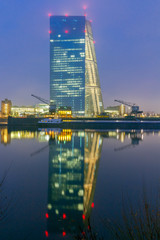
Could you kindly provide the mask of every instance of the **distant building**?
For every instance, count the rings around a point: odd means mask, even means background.
[[[35,106],[13,106],[11,109],[11,115],[17,117],[23,116],[36,115],[47,114],[49,111],[49,105],[45,104],[38,104]]]
[[[12,104],[11,100],[6,99],[2,101],[1,102],[1,116],[4,117],[8,117],[11,113],[11,108]]]
[[[101,114],[104,110],[99,78],[93,37],[91,23],[83,16],[51,16],[50,19],[50,104],[53,105],[55,104],[57,108],[60,107],[71,107],[73,115],[87,116],[91,116]]]
[[[106,108],[104,111],[107,115],[109,115],[113,117],[116,116],[124,116],[125,112],[125,105],[121,104],[122,105],[115,106],[111,106]]]
[[[34,115],[35,113],[35,107],[31,106],[13,106],[11,109],[12,116],[17,117],[30,115]]]
[[[49,112],[49,105],[48,104],[40,103],[38,104],[36,104],[35,107],[35,112],[38,114],[48,114]]]
[[[120,116],[124,116],[125,112],[126,114],[126,109],[124,104],[121,104],[119,107],[119,114]]]
[[[72,112],[71,107],[59,107],[57,110],[57,112],[58,116],[62,118],[65,118],[68,117],[66,118],[70,117],[68,118],[72,117]]]

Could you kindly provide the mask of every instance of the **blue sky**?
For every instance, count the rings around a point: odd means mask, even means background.
[[[93,20],[93,30],[96,43],[95,45],[96,49],[101,85],[105,107],[111,105],[115,105],[114,99],[121,99],[139,104],[141,109],[145,110],[152,110],[160,113],[160,15],[160,0],[90,0],[86,1],[74,0],[20,0],[0,0],[0,93],[0,100],[7,98],[11,99],[14,105],[26,105],[38,103],[30,95],[33,93],[49,100],[49,22],[48,13],[60,15],[67,13],[71,15],[81,15],[84,13],[83,8],[84,4],[88,6],[87,12],[88,18]]]

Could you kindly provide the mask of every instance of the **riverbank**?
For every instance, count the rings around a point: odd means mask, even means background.
[[[58,124],[54,124],[46,123],[40,124],[37,122],[43,118],[17,118],[9,117],[8,120],[8,128],[11,129],[32,128],[36,129],[41,128],[55,128],[76,129],[160,129],[160,119],[154,118],[156,119],[150,118],[151,119],[146,118],[141,119],[139,118],[135,119],[127,120],[124,118],[111,119],[111,118],[104,119],[96,118],[81,118],[63,119],[63,122]]]

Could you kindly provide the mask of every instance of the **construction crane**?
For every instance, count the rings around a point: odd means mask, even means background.
[[[31,94],[31,96],[39,100],[44,103],[49,105],[49,101],[40,97],[33,94]]]
[[[114,101],[122,104],[127,106],[131,107],[132,111],[131,110],[131,114],[136,114],[143,113],[143,111],[139,111],[139,106],[138,106],[134,103],[126,102],[122,100],[114,100]]]
[[[55,112],[56,108],[56,105],[50,104],[49,100],[47,100],[38,96],[37,96],[33,94],[30,95],[35,98],[48,105],[49,105],[49,110],[51,113]]]

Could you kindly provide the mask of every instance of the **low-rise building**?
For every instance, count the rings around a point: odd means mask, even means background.
[[[35,107],[31,106],[13,106],[11,109],[11,114],[13,117],[17,117],[30,115],[34,115],[35,113]]]
[[[11,108],[12,104],[11,100],[5,99],[6,100],[2,100],[1,103],[1,116],[4,117],[9,117],[7,116],[11,115]]]
[[[70,117],[68,118],[72,117],[72,112],[71,107],[60,107],[57,109],[57,113],[59,117],[63,118],[68,117],[66,118]]]
[[[108,115],[112,117],[124,116],[125,112],[125,105],[121,104],[122,105],[115,106],[111,106],[107,107],[104,111],[106,114],[107,115]]]
[[[45,104],[38,104],[34,106],[13,106],[11,109],[11,115],[14,117],[29,116],[34,115],[34,116],[38,115],[42,115],[50,113],[49,112],[49,105]]]

